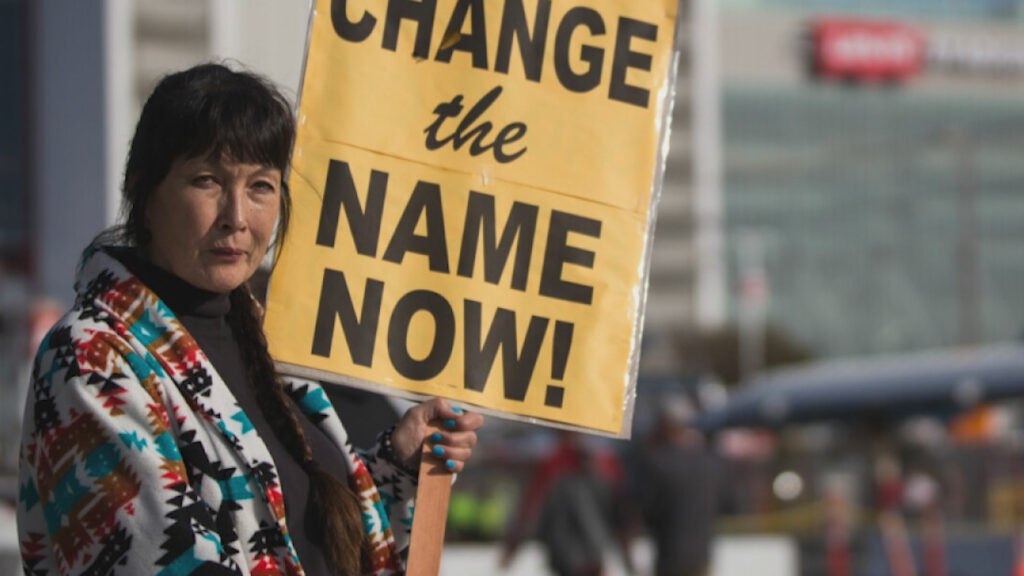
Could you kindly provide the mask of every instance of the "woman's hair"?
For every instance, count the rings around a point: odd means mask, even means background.
[[[349,486],[318,466],[313,458],[310,444],[306,438],[295,410],[276,374],[259,321],[259,313],[246,285],[231,292],[229,320],[241,350],[258,403],[275,433],[289,451],[302,465],[310,478],[310,495],[314,499],[312,508],[318,515],[316,526],[322,526],[322,532],[310,534],[311,539],[319,544],[329,562],[338,574],[359,574],[363,553],[368,551],[358,500]]]
[[[122,227],[102,235],[142,248],[152,240],[144,219],[147,202],[177,159],[204,157],[272,166],[285,174],[296,129],[290,104],[269,81],[248,72],[237,72],[218,64],[203,64],[162,78],[145,104],[131,144],[123,183]],[[338,574],[358,574],[366,544],[358,500],[351,487],[318,467],[294,406],[286,394],[274,366],[261,325],[261,313],[246,283],[231,292],[228,320],[245,362],[250,387],[274,433],[309,474],[310,486],[322,532],[311,533]],[[282,181],[280,214],[274,248],[279,252],[287,232],[290,210],[290,194]]]

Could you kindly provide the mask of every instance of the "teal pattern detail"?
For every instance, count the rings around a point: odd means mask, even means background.
[[[149,376],[152,372],[152,370],[147,362],[136,353],[130,352],[125,356],[134,374],[141,380],[143,380]]]
[[[127,448],[133,448],[141,452],[148,445],[148,441],[144,438],[139,437],[137,430],[129,432],[123,432],[118,434],[118,436]]]
[[[224,498],[236,501],[252,499],[253,495],[248,487],[249,481],[247,477],[243,476],[234,476],[225,480],[217,480],[218,485]]]
[[[201,537],[210,542],[214,545],[216,550],[219,555],[223,554],[223,548],[219,539],[216,534],[210,533],[208,532],[201,534]]]
[[[374,507],[380,520],[381,530],[387,530],[390,528],[390,524],[388,518],[387,510],[385,508],[382,500],[378,500],[374,502]]]
[[[303,397],[299,403],[300,407],[305,414],[317,414],[332,407],[322,388],[315,388],[308,391]]]
[[[52,534],[59,528],[63,518],[68,515],[72,508],[82,496],[88,493],[88,489],[77,480],[77,466],[73,465],[61,478],[54,488],[52,495],[53,500],[43,505],[45,518],[48,530]]]
[[[165,319],[174,319],[176,318],[173,313],[166,305],[162,300],[157,299],[155,303],[156,312],[160,318]]]
[[[145,311],[128,329],[148,348],[152,342],[164,334],[167,329],[157,326],[150,317],[150,311]]]
[[[217,428],[221,431],[224,436],[233,442],[237,441],[236,436],[227,428],[226,423],[222,420],[218,419],[216,423]]]
[[[370,513],[364,511],[361,514],[364,530],[365,533],[370,534],[374,533],[375,524],[373,517]]]
[[[254,429],[247,415],[241,410],[240,410],[230,417],[231,419],[236,421],[241,424],[241,434],[245,434]]]
[[[154,442],[157,451],[163,458],[176,461],[182,458],[173,438],[167,430],[154,438]]]
[[[104,476],[113,470],[116,466],[120,459],[121,455],[115,444],[108,442],[95,447],[87,456],[84,463],[84,467],[88,475],[92,478],[99,478]]]
[[[301,564],[294,547],[289,533],[282,533],[283,539],[287,548],[291,553],[292,561],[296,564]]]
[[[66,367],[60,365],[58,358],[55,354],[51,360],[50,367],[42,376],[42,378],[46,383],[49,388],[52,388],[54,375],[61,373]],[[40,363],[41,367],[44,364]]]

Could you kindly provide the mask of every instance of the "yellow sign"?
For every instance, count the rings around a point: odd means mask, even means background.
[[[490,411],[624,436],[629,435],[646,279],[652,191],[660,184],[659,157],[668,113],[676,0],[317,0],[313,14],[289,184],[293,199],[292,227],[271,280],[265,327],[281,372],[371,387],[387,386],[393,394],[443,396]]]

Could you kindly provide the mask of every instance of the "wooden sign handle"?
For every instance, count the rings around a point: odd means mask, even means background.
[[[444,462],[430,454],[430,446],[425,443],[419,473],[406,575],[411,576],[438,576],[441,554],[443,546],[448,506],[452,481],[452,473],[445,467]],[[437,426],[432,428],[430,432],[441,430]]]

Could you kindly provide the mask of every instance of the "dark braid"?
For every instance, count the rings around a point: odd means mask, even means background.
[[[358,501],[354,492],[347,484],[321,468],[313,459],[311,446],[306,438],[297,413],[278,378],[261,326],[257,309],[247,285],[243,285],[230,293],[231,308],[228,319],[242,353],[251,386],[264,416],[288,451],[295,456],[309,476],[316,519],[323,528],[322,532],[313,534],[337,574],[360,574],[362,554],[368,550]]]

